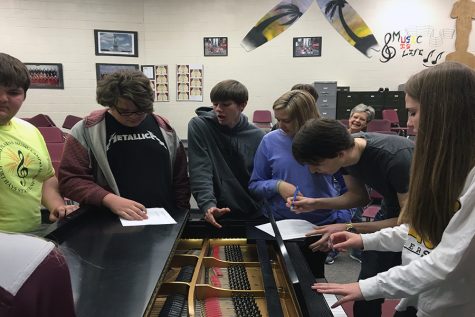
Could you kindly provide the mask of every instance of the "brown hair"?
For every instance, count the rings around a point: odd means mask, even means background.
[[[306,91],[302,90],[293,90],[285,93],[274,102],[273,106],[273,110],[285,110],[288,115],[290,120],[292,120],[292,125],[295,132],[296,132],[304,125],[307,120],[314,118],[321,118],[317,108],[315,104],[315,100],[311,94]]]
[[[322,118],[324,119],[314,119],[308,120],[296,134],[293,139],[292,146],[292,152],[295,159],[302,164],[318,164],[323,160],[337,157],[339,152],[352,148],[355,144],[354,139],[345,127],[339,122],[335,120]]]
[[[306,91],[312,95],[312,96],[315,100],[315,102],[318,100],[319,96],[316,90],[313,85],[309,84],[294,84],[296,85],[292,86],[291,90],[302,90]]]
[[[30,78],[28,70],[24,64],[21,61],[14,57],[4,53],[0,53],[0,85],[7,87],[20,87],[24,89],[25,95],[30,85]]]
[[[212,103],[219,102],[223,102],[231,100],[239,104],[247,103],[248,99],[248,91],[246,87],[241,83],[235,80],[224,80],[215,85],[212,89],[210,93],[210,98]]]
[[[96,99],[98,103],[106,107],[114,108],[118,102],[118,98],[121,97],[132,101],[139,110],[145,112],[149,113],[153,112],[154,93],[151,86],[150,81],[142,72],[133,70],[125,70],[112,73],[107,75],[101,80],[98,83],[96,91]]]
[[[453,62],[445,62],[436,66],[426,69],[411,77],[405,86],[406,93],[412,98],[420,103],[420,111],[415,152],[412,164],[408,202],[400,217],[400,222],[404,222],[412,226],[423,239],[436,245],[440,242],[443,232],[456,211],[457,202],[468,174],[475,164],[475,72],[469,68],[461,64]]]

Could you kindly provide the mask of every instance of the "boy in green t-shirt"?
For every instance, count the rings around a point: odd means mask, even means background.
[[[42,203],[50,212],[50,220],[54,221],[65,216],[75,210],[78,206],[66,206],[58,190],[58,182],[54,172],[46,145],[41,134],[35,127],[23,120],[14,117],[24,102],[30,83],[30,78],[26,66],[17,59],[4,53],[0,53],[0,230],[14,232],[32,232],[39,229],[41,221],[40,208]]]

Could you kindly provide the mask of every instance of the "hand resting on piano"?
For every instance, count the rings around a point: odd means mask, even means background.
[[[220,217],[227,213],[231,211],[229,208],[222,208],[212,207],[207,210],[207,211],[204,216],[205,221],[206,221],[217,228],[222,228],[222,227],[216,220],[216,218]]]

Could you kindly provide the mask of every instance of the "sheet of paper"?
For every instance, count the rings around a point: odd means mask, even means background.
[[[142,220],[127,220],[120,218],[120,220],[123,226],[136,226],[153,225],[176,224],[176,222],[169,214],[164,208],[147,208],[148,219]]]
[[[306,220],[298,219],[286,219],[282,220],[276,221],[277,226],[281,234],[283,240],[287,240],[300,238],[304,238],[306,234],[312,231],[315,225]],[[275,236],[271,223],[260,225],[255,227],[267,233],[272,236]]]

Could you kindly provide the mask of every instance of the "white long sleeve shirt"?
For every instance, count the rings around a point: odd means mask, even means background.
[[[364,250],[393,251],[402,251],[402,265],[393,268],[374,277],[359,281],[360,288],[365,299],[370,300],[377,298],[404,298],[396,309],[403,310],[408,306],[415,306],[418,310],[417,315],[422,317],[453,316],[475,316],[475,270],[473,266],[475,259],[475,168],[470,171],[459,200],[461,207],[452,218],[444,232],[440,243],[434,249],[431,244],[424,241],[406,225],[384,229],[375,233],[362,235]],[[427,210],[427,217],[431,217],[430,210]]]

